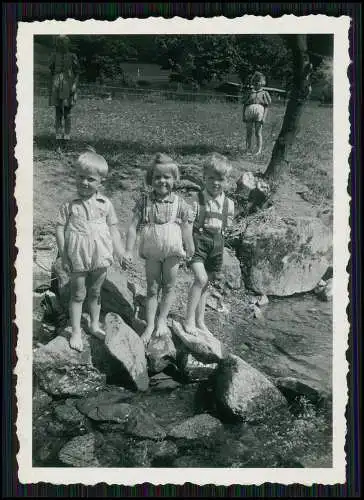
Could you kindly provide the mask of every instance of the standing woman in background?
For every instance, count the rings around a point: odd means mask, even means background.
[[[55,107],[55,129],[57,142],[62,140],[69,141],[71,130],[71,107],[75,104],[77,97],[77,88],[79,76],[79,63],[76,55],[70,52],[70,40],[66,35],[61,35],[56,37],[55,51],[52,56],[49,67],[51,75],[50,95],[49,104]]]
[[[252,153],[252,137],[253,129],[254,127],[257,146],[257,150],[255,154],[258,155],[261,153],[263,144],[262,133],[262,128],[266,118],[269,105],[271,104],[271,98],[269,93],[263,87],[266,83],[265,76],[259,72],[255,72],[251,80],[251,89],[247,98],[244,104],[243,113],[243,120],[246,124],[246,148],[248,153]]]

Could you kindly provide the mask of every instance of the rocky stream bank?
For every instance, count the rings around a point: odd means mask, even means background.
[[[211,336],[203,333],[197,339],[186,334],[181,327],[179,314],[171,314],[169,335],[152,340],[145,352],[140,336],[145,324],[143,291],[128,272],[115,267],[109,269],[101,297],[105,338],[96,338],[88,334],[88,313],[84,311],[84,349],[81,354],[69,348],[70,331],[67,323],[68,277],[62,270],[54,250],[54,236],[49,229],[38,235],[35,244],[42,266],[35,263],[33,338],[33,460],[35,466],[114,467],[331,467],[331,389],[300,377],[294,369],[264,369],[249,342],[231,341],[218,333],[222,316],[228,330],[238,329],[237,315],[249,319],[253,333],[263,332],[263,341],[280,342],[269,325],[262,323],[274,297],[285,297],[314,291],[318,300],[329,302],[332,294],[331,264],[332,240],[329,225],[317,217],[282,217],[272,205],[245,218],[238,231],[230,236],[231,248],[225,248],[223,277],[209,299]],[[267,187],[249,172],[238,182],[238,196],[241,205],[253,203],[257,196],[268,198]]]

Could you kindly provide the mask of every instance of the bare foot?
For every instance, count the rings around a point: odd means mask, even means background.
[[[253,154],[255,155],[253,156],[259,156],[260,155],[262,151],[260,150],[259,150]]]
[[[153,333],[154,328],[152,327],[148,327],[148,325],[144,332],[140,337],[143,342],[145,346],[146,347],[147,347],[150,341],[151,337]]]
[[[158,323],[156,327],[155,334],[154,332],[155,337],[160,337],[165,335],[168,334],[168,328],[167,323],[163,322],[159,324]]]
[[[69,340],[70,346],[71,348],[80,352],[84,351],[83,350],[83,344],[82,339],[81,332],[73,332],[70,338],[70,342]]]
[[[106,334],[99,324],[95,324],[97,325],[91,325],[89,329],[90,333],[97,338],[101,340],[104,340],[106,336]]]
[[[184,322],[182,325],[185,331],[190,335],[197,336],[196,327],[195,325]]]
[[[204,322],[197,322],[196,324],[197,328],[210,334],[211,333],[208,328]]]

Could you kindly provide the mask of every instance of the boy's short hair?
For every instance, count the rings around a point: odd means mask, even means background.
[[[108,165],[104,157],[96,153],[95,149],[91,147],[87,147],[85,152],[81,154],[78,158],[76,162],[76,167],[85,170],[90,170],[95,171],[102,177],[106,177],[108,173]]]
[[[154,158],[153,161],[149,167],[146,174],[146,184],[151,187],[153,180],[153,175],[156,168],[161,165],[170,167],[170,170],[175,180],[178,181],[180,177],[179,174],[179,169],[177,164],[172,158],[167,155],[163,153],[157,153]]]
[[[218,153],[212,153],[208,155],[203,164],[203,172],[205,177],[209,173],[215,173],[221,175],[222,177],[226,177],[230,174],[231,170],[231,165],[229,161],[225,156]]]

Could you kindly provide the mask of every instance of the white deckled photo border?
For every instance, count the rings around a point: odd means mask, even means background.
[[[188,482],[198,485],[212,484],[221,485],[260,485],[264,483],[278,483],[286,485],[296,483],[308,486],[317,483],[326,485],[346,483],[346,473],[345,441],[347,429],[345,411],[348,399],[346,351],[348,347],[349,324],[346,311],[349,301],[348,289],[349,277],[346,268],[350,257],[348,247],[350,239],[349,212],[350,199],[347,189],[349,179],[350,131],[349,109],[350,87],[347,70],[350,63],[349,52],[349,39],[350,17],[333,17],[322,15],[297,16],[287,14],[279,18],[247,15],[239,18],[229,19],[223,17],[186,19],[178,18],[118,19],[112,22],[91,20],[81,21],[70,19],[65,21],[19,22],[17,37],[17,62],[18,66],[16,132],[17,143],[15,153],[17,164],[15,195],[18,208],[16,219],[17,249],[15,289],[16,297],[16,322],[18,333],[16,353],[18,360],[15,370],[17,378],[16,393],[18,415],[16,425],[19,450],[17,457],[19,469],[19,480],[22,484],[44,482],[54,484],[75,484],[94,485],[101,482],[129,486],[148,482],[156,485],[169,484],[180,485]],[[333,468],[294,468],[290,469],[268,468],[260,469],[200,468],[44,468],[32,466],[32,329],[33,209],[33,36],[43,34],[159,34],[238,34],[331,33],[334,37],[334,105],[333,109],[334,171],[334,203],[333,308]]]

